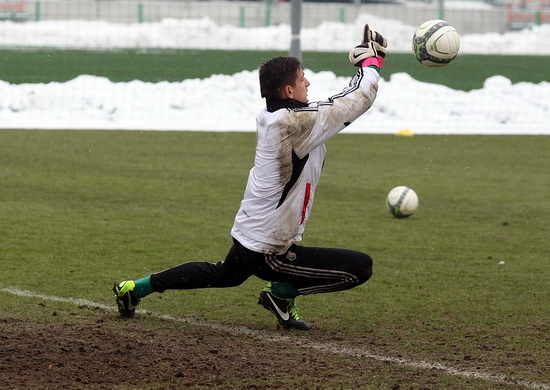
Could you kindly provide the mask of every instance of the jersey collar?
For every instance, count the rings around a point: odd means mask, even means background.
[[[280,109],[297,108],[301,108],[306,107],[309,105],[293,99],[286,99],[282,100],[277,98],[266,99],[267,110],[270,112],[274,112]]]

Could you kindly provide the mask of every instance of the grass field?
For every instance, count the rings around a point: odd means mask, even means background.
[[[214,74],[232,74],[245,70],[254,70],[263,62],[274,56],[286,55],[286,52],[262,51],[181,50],[167,50],[145,51],[127,50],[121,51],[49,50],[2,50],[3,62],[0,68],[0,80],[12,83],[44,83],[52,81],[63,82],[84,74],[102,76],[117,82],[125,82],[137,79],[150,82],[169,81],[173,82],[191,78],[204,78]],[[417,80],[445,85],[458,90],[468,90],[482,88],[484,80],[494,75],[503,75],[515,83],[523,81],[537,83],[548,80],[548,68],[550,64],[550,56],[463,55],[459,55],[450,66],[435,69],[424,67],[414,59],[413,54],[389,53],[381,76],[387,79],[394,73],[403,72],[408,73]],[[314,71],[331,71],[340,76],[349,77],[352,73],[346,53],[314,52],[303,52],[304,66]]]
[[[366,284],[346,292],[299,298],[300,313],[315,327],[310,333],[276,331],[273,317],[255,304],[262,281],[252,278],[239,288],[172,292],[147,298],[141,303],[144,310],[190,321],[177,322],[141,313],[133,323],[117,320],[110,290],[112,281],[143,276],[187,260],[222,260],[230,244],[229,231],[243,191],[254,148],[254,133],[228,133],[81,131],[4,131],[0,131],[0,264],[0,320],[78,326],[83,339],[89,327],[132,336],[141,329],[151,338],[158,334],[185,344],[185,338],[198,332],[208,351],[247,350],[284,357],[283,380],[259,369],[255,377],[238,377],[244,372],[218,376],[207,384],[189,379],[186,388],[254,388],[481,389],[550,388],[550,262],[550,204],[547,197],[550,186],[550,136],[425,136],[405,137],[343,134],[329,141],[327,161],[303,244],[348,247],[370,253],[375,263],[373,278]],[[413,217],[401,220],[391,217],[384,207],[385,194],[395,185],[410,185],[420,196],[420,208]],[[173,382],[143,375],[130,388],[178,388]],[[207,344],[224,332],[215,347]],[[91,301],[98,306],[93,309],[78,299]]]

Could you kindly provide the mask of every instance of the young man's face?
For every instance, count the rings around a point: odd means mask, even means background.
[[[287,97],[301,102],[307,104],[308,100],[307,94],[310,83],[305,76],[303,69],[297,69],[297,75],[296,82],[294,86],[288,85],[286,88]]]

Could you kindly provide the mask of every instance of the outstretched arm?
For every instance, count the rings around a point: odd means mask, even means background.
[[[387,41],[380,33],[371,30],[367,24],[364,29],[361,44],[352,49],[349,54],[350,63],[359,68],[347,87],[340,92],[323,101],[313,103],[307,108],[297,110],[287,118],[299,124],[300,132],[295,134],[294,149],[298,156],[302,157],[341,131],[363,114],[372,106],[377,94],[380,69],[383,65]]]

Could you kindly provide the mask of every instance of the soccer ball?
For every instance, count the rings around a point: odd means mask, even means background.
[[[457,56],[460,46],[460,38],[454,27],[444,20],[435,19],[427,21],[420,25],[414,34],[412,46],[415,57],[422,64],[429,67],[440,67],[449,63]]]
[[[392,189],[391,189],[386,198],[386,207],[393,216],[399,218],[405,218],[410,216],[418,209],[419,199],[415,191],[406,186],[398,186]]]

